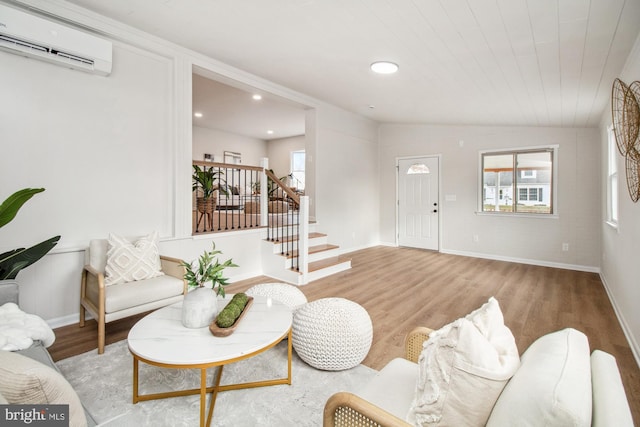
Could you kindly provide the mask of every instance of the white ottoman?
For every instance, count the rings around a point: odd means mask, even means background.
[[[284,283],[265,283],[256,285],[248,289],[245,293],[249,296],[260,296],[269,297],[290,307],[295,312],[298,307],[307,303],[307,299],[303,292],[301,291],[296,286]]]
[[[366,356],[370,349],[373,335],[371,319],[366,310],[358,304],[343,298],[323,298],[304,305],[294,313],[292,332],[292,345],[301,359],[317,369],[333,371],[349,369],[358,365]]]

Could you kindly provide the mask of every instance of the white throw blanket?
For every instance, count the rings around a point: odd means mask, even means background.
[[[35,340],[41,340],[46,348],[52,345],[55,340],[55,335],[53,331],[43,319],[36,315],[25,313],[14,303],[6,303],[0,307],[0,350],[13,351],[25,349],[31,346]]]

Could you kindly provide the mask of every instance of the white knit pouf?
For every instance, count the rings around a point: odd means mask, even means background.
[[[300,358],[308,364],[318,369],[333,371],[348,369],[357,366],[366,356],[370,349],[373,335],[371,319],[366,310],[358,304],[343,298],[324,298],[305,304],[294,313],[292,332],[292,344]]]
[[[246,291],[247,296],[260,296],[269,297],[288,306],[295,312],[298,307],[307,303],[307,299],[303,292],[299,289],[296,286],[284,283],[264,283],[253,286]]]

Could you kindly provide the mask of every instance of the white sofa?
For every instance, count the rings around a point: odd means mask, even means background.
[[[543,336],[535,341],[521,357],[521,365],[506,385],[492,409],[486,426],[558,426],[633,427],[633,421],[615,358],[609,354],[597,349],[590,354],[586,336],[580,332],[569,328]],[[354,394],[341,392],[330,397],[325,406],[324,415],[324,426],[357,426],[370,425],[393,426],[411,426],[406,420],[415,395],[418,376],[418,357],[422,348],[421,342],[426,339],[431,331],[426,328],[418,328],[409,335],[405,343],[407,359],[397,358],[388,363],[365,388]],[[432,426],[440,426],[449,424],[434,422]]]
[[[80,401],[70,385],[63,377],[42,341],[37,340],[30,347],[13,352],[0,351],[0,404],[70,404],[70,415],[69,426],[96,426],[96,421]],[[0,306],[6,303],[12,303],[19,304],[19,284],[14,281],[0,281]],[[17,396],[17,400],[8,401],[7,397],[11,398]],[[5,393],[7,389],[12,390],[10,394]],[[3,396],[3,392],[8,396]]]

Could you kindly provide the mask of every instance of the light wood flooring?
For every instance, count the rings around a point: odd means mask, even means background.
[[[503,311],[506,325],[512,330],[521,353],[541,335],[567,327],[578,329],[587,335],[592,349],[601,349],[614,355],[620,368],[623,381],[634,419],[640,424],[640,371],[616,317],[598,274],[450,255],[415,249],[379,246],[350,253],[352,269],[311,283],[300,288],[310,301],[326,297],[343,297],[356,302],[365,307],[372,319],[374,335],[372,347],[363,364],[379,370],[391,359],[402,355],[404,335],[415,326],[421,325],[436,329],[468,313],[483,304],[491,295],[496,297]],[[57,360],[97,348],[96,322],[90,321],[84,329],[72,324],[56,330],[57,341],[50,349],[53,359]],[[129,329],[141,315],[107,324],[107,344],[126,338]],[[258,283],[273,282],[277,280],[262,276],[228,285],[227,292],[241,292]]]

